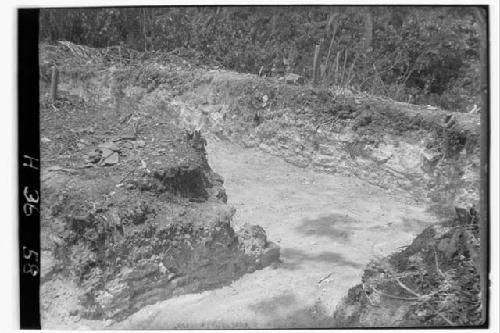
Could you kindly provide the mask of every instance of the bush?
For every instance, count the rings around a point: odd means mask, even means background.
[[[309,77],[312,75],[312,60],[315,44],[321,44],[320,56],[322,83],[326,85],[350,86],[362,91],[407,101],[412,94],[415,103],[432,104],[458,111],[464,111],[477,104],[479,55],[478,50],[478,25],[472,7],[376,7],[292,6],[268,7],[249,6],[245,7],[180,7],[73,9],[42,9],[40,16],[40,38],[44,41],[66,40],[95,47],[123,44],[141,51],[171,51],[179,48],[196,50],[199,59],[212,63],[217,62],[229,69],[257,74],[262,68],[265,75],[275,75],[290,71]]]

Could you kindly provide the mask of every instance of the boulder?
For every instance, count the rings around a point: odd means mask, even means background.
[[[104,160],[104,165],[114,165],[118,163],[119,161],[119,157],[118,153],[114,152],[106,158]]]
[[[120,150],[120,148],[113,142],[109,141],[104,143],[103,143],[98,146],[100,148],[103,150],[106,149],[106,150],[110,150],[114,152],[119,152]]]

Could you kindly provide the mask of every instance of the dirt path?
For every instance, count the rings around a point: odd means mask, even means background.
[[[360,282],[363,267],[375,256],[387,254],[409,243],[413,237],[435,219],[426,212],[424,208],[405,204],[403,197],[394,198],[381,189],[354,178],[334,176],[292,166],[277,158],[254,149],[245,149],[223,142],[210,142],[207,148],[211,167],[223,176],[230,203],[238,209],[234,222],[236,227],[246,222],[262,226],[266,231],[269,239],[280,245],[282,264],[246,275],[227,287],[196,294],[179,296],[145,308],[117,326],[125,328],[143,329],[190,328],[260,328],[329,326],[334,325],[328,317],[349,288]]]

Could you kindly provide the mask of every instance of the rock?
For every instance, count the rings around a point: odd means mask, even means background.
[[[102,149],[102,150],[107,149],[105,150],[110,150],[114,152],[119,152],[120,150],[120,148],[113,142],[109,141],[99,145],[98,147]]]
[[[304,83],[304,81],[303,77],[297,74],[292,73],[285,75],[285,82],[288,84],[299,84]]]
[[[105,159],[112,155],[114,152],[111,150],[106,148],[102,148],[101,151],[102,160],[103,159]]]
[[[101,152],[100,152],[96,150],[89,152],[84,158],[87,163],[96,163],[100,161],[101,159]]]
[[[117,152],[113,153],[108,157],[104,159],[104,165],[114,165],[118,163],[119,161],[119,156]]]
[[[274,262],[278,261],[280,256],[280,247],[274,243],[267,241],[266,233],[263,228],[257,225],[244,224],[238,231],[238,238],[240,246],[244,253],[254,258],[255,262],[256,268],[262,268],[267,266]]]
[[[238,232],[238,237],[242,245],[248,250],[252,251],[258,248],[264,248],[267,243],[267,239],[266,234],[263,228],[257,225],[253,225],[245,223]]]
[[[50,139],[46,137],[42,137],[41,140],[41,142],[46,143],[51,142],[51,140]]]
[[[99,157],[100,153],[98,151],[94,150],[94,151],[88,153],[88,157],[91,158]]]

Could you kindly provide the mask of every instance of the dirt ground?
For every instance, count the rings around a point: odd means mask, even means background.
[[[268,237],[281,246],[281,263],[244,276],[227,287],[198,294],[180,296],[147,307],[112,328],[148,329],[191,328],[261,328],[334,326],[331,316],[336,306],[349,288],[359,282],[365,265],[375,256],[383,256],[409,243],[420,231],[437,220],[422,206],[413,206],[405,203],[405,198],[392,196],[385,191],[356,178],[337,176],[292,166],[280,159],[255,149],[247,149],[221,141],[210,141],[207,147],[210,165],[217,172],[224,175],[229,204],[236,206],[235,228],[247,222],[257,223],[265,229]]]
[[[444,218],[454,206],[453,199],[463,192],[473,197],[477,192],[478,166],[474,159],[477,155],[477,141],[468,140],[471,149],[461,142],[453,156],[449,138],[419,118],[425,112],[432,123],[446,113],[433,110],[412,110],[407,106],[355,97],[341,103],[327,91],[317,91],[309,87],[295,86],[238,73],[187,68],[170,60],[163,65],[156,63],[135,68],[103,69],[94,73],[84,66],[62,75],[61,90],[82,102],[78,105],[71,100],[60,100],[52,112],[46,112],[46,123],[59,125],[42,128],[42,147],[51,147],[47,166],[75,167],[89,148],[118,134],[125,135],[126,124],[136,124],[142,133],[144,161],[163,155],[166,148],[151,143],[163,140],[167,135],[157,129],[171,122],[190,130],[199,129],[208,141],[206,151],[210,168],[222,177],[229,205],[237,209],[230,226],[237,231],[249,224],[262,226],[268,240],[280,246],[280,261],[245,275],[221,288],[186,294],[140,304],[134,312],[119,323],[112,320],[89,320],[72,315],[64,308],[50,312],[46,328],[196,329],[277,328],[336,327],[334,312],[349,290],[359,284],[370,260],[385,257],[408,246],[422,230]],[[56,297],[64,297],[63,304],[73,304],[77,295],[71,281],[56,280],[55,290],[64,290],[64,296],[47,294],[45,301],[53,305]],[[122,177],[143,163],[134,153],[124,159],[126,168],[113,166]],[[475,117],[465,114],[466,121],[454,120],[452,124],[475,123]],[[113,89],[127,97],[121,100]],[[122,150],[135,152],[135,146]],[[424,200],[414,193],[426,194]],[[157,214],[162,218],[172,214]]]

